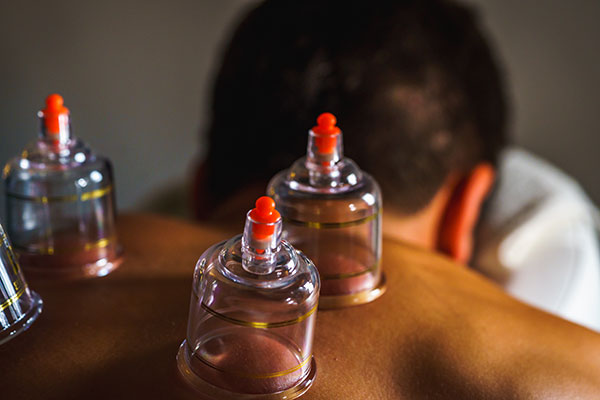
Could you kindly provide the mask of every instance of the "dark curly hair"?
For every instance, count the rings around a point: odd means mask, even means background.
[[[322,111],[335,113],[344,134],[345,153],[378,180],[382,188],[385,203],[405,213],[413,213],[425,207],[452,171],[465,172],[481,161],[495,163],[499,151],[506,142],[507,105],[498,64],[472,10],[448,0],[266,0],[248,13],[234,33],[216,80],[210,125],[208,131],[207,186],[215,202],[233,194],[238,184],[267,183],[269,178],[305,153],[308,131]]]

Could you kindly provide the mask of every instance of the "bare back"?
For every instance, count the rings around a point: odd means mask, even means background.
[[[388,280],[388,292],[372,304],[340,310],[318,311],[314,350],[318,372],[315,384],[301,400],[449,399],[574,398],[597,398],[600,391],[600,336],[592,332],[519,303],[477,274],[438,255],[385,240],[383,251],[384,267]],[[121,399],[138,398],[199,399],[198,394],[188,390],[177,376],[175,358],[179,345],[185,337],[193,269],[199,254],[211,244],[229,237],[231,233],[154,216],[122,216],[119,221],[119,235],[126,248],[126,260],[120,268],[105,278],[83,281],[29,282],[45,299],[44,313],[32,328],[0,348],[0,382],[5,384],[2,397],[14,399],[52,398]]]
[[[388,292],[372,304],[342,310],[320,311],[318,315],[315,348],[319,372],[315,386],[306,394],[306,399],[401,399],[438,398],[442,399],[581,398],[598,398],[600,391],[600,336],[593,332],[527,306],[507,296],[497,287],[476,273],[441,256],[387,240],[384,244],[384,267],[388,281]]]

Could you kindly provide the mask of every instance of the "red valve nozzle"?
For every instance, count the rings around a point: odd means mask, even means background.
[[[255,203],[256,207],[250,211],[250,216],[253,220],[252,233],[255,238],[259,240],[264,240],[273,234],[275,229],[274,223],[278,221],[281,217],[279,212],[275,208],[275,204],[274,200],[267,196],[261,196]]]
[[[55,134],[60,133],[60,128],[59,117],[62,115],[68,115],[69,111],[64,105],[64,100],[60,95],[56,94],[50,94],[46,99],[46,107],[42,111],[44,115],[45,126],[48,133]]]
[[[321,114],[317,119],[317,126],[312,128],[313,133],[316,135],[315,144],[318,150],[322,154],[332,154],[336,148],[338,136],[341,132],[340,128],[336,126],[336,117],[332,114],[327,112]]]

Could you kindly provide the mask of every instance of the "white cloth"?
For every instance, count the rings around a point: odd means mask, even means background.
[[[503,286],[508,293],[525,302],[584,326],[600,332],[600,255],[597,234],[597,210],[576,182],[571,178],[546,162],[524,150],[508,149],[503,153],[499,166],[499,182],[483,212],[476,236],[476,248],[473,265],[480,271]]]

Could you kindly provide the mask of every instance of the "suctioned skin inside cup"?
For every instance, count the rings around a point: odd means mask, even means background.
[[[76,233],[65,232],[54,235],[52,243],[55,250],[51,252],[44,245],[39,252],[32,251],[19,251],[20,262],[25,265],[28,272],[34,276],[42,278],[47,277],[68,278],[102,276],[107,274],[119,266],[122,261],[120,246],[112,239],[99,240],[93,241],[87,240]]]
[[[297,242],[296,246],[306,252],[313,255],[312,259],[319,270],[321,277],[321,296],[347,295],[372,289],[379,281],[378,271],[376,267],[377,260],[370,248],[366,247],[358,238],[351,242],[346,236],[328,232],[319,235],[319,243],[318,247],[312,242]]]
[[[369,298],[367,292],[378,288],[382,278],[381,267],[378,256],[377,238],[379,215],[373,213],[373,218],[360,223],[337,227],[317,227],[305,224],[295,224],[288,221],[286,228],[287,239],[314,261],[319,271],[321,278],[321,305],[330,308],[336,306],[328,306],[327,301],[337,296],[349,296],[355,294],[362,298]],[[340,206],[336,214],[329,216],[325,213],[321,213],[320,217],[327,221],[334,221],[341,217],[342,221],[352,220],[352,215],[341,215],[348,208]]]
[[[378,229],[373,224],[377,223],[376,218],[363,223],[339,228],[332,228],[314,227],[288,223],[286,230],[289,240],[313,260],[319,271],[321,278],[321,296],[347,295],[367,291],[373,288],[380,282],[380,270],[378,263],[377,253],[373,248],[373,237],[372,232]],[[347,207],[340,206],[337,213],[329,216],[321,214],[322,217],[328,220],[337,220]]]
[[[300,354],[294,354],[289,343],[282,342],[281,337],[265,330],[260,331],[241,328],[231,330],[227,333],[206,341],[194,354],[200,355],[192,357],[190,366],[195,373],[211,384],[232,392],[258,394],[276,393],[293,387],[303,376],[302,368],[298,368]]]

